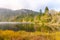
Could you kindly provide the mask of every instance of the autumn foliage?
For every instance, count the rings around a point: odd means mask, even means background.
[[[19,31],[16,32],[11,30],[7,30],[3,31],[4,30],[0,30],[0,40],[55,40],[60,39],[59,37],[60,33],[59,35],[60,32],[56,33],[48,33],[36,32],[31,32]]]

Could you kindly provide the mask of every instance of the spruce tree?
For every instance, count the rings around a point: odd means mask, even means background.
[[[49,10],[47,6],[46,5],[45,12],[46,14]]]

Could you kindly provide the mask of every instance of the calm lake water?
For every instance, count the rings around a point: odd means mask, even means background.
[[[0,22],[0,24],[26,24],[24,23],[28,24],[32,22],[30,22]]]
[[[34,24],[33,24],[29,22],[0,22],[0,29],[5,30],[19,30],[25,28],[29,29],[27,28],[29,27],[33,27]]]

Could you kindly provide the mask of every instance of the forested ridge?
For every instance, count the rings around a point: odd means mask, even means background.
[[[3,24],[0,24],[0,40],[60,40],[60,12],[58,11],[53,10],[49,10],[49,9],[50,8],[46,7],[43,13],[41,8],[39,12],[38,12],[26,9],[16,10],[15,11],[8,9],[0,9],[0,22],[21,22],[17,24],[9,24],[11,23],[5,24],[7,23]]]

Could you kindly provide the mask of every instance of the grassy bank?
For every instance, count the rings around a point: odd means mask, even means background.
[[[34,32],[28,32],[22,31],[18,31],[6,30],[2,31],[4,30],[0,30],[0,40],[60,40],[60,32],[49,33],[43,32],[36,32],[38,31]]]

